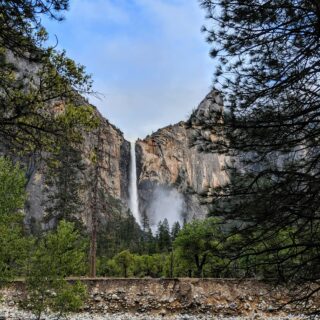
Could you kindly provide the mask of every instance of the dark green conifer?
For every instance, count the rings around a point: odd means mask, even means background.
[[[171,240],[169,224],[167,219],[165,218],[164,220],[159,222],[158,225],[157,236],[157,240],[158,248],[159,252],[166,252],[170,251],[171,244]]]
[[[279,279],[283,281],[293,280],[297,282],[316,281],[320,278],[318,264],[320,248],[320,185],[319,181],[320,169],[320,154],[319,150],[320,130],[319,116],[320,112],[320,5],[319,1],[299,0],[250,0],[246,1],[202,0],[201,4],[206,9],[211,25],[205,28],[207,39],[212,45],[211,55],[217,63],[215,78],[215,86],[223,93],[225,105],[224,113],[219,110],[212,110],[209,117],[195,113],[191,119],[190,124],[197,125],[197,143],[203,150],[225,154],[235,161],[227,163],[231,183],[213,192],[214,204],[214,213],[225,217],[226,222],[235,221],[233,233],[239,235],[241,240],[231,248],[235,257],[245,257],[251,255],[258,257],[267,253],[273,253],[268,261],[270,268],[275,265],[283,271]],[[287,241],[278,242],[269,240],[278,238],[284,231],[288,236]],[[212,134],[216,137],[215,141],[211,140]]]
[[[173,242],[179,233],[181,229],[180,223],[178,221],[174,223],[171,230],[171,238]]]
[[[63,219],[72,222],[77,222],[78,225],[81,225],[79,214],[83,211],[83,202],[80,196],[81,190],[83,189],[84,185],[82,178],[85,168],[80,151],[67,144],[63,144],[57,153],[48,160],[48,172],[46,175],[46,183],[50,188],[47,196],[46,205],[46,215],[45,219],[47,222],[53,219],[56,221]]]

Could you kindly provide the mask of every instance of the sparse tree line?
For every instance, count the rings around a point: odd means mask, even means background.
[[[178,222],[174,224],[170,230],[169,225],[166,219],[158,224],[158,228],[155,235],[150,232],[137,231],[134,219],[125,219],[119,224],[119,228],[114,224],[112,228],[118,228],[118,233],[110,234],[107,230],[108,240],[102,236],[98,242],[97,272],[98,276],[115,277],[241,277],[276,278],[284,280],[290,276],[290,271],[292,266],[301,262],[299,258],[291,255],[300,243],[293,243],[292,233],[296,230],[290,229],[284,230],[258,246],[254,243],[240,259],[233,260],[233,250],[249,240],[244,237],[234,233],[234,229],[230,226],[223,224],[221,219],[211,217],[201,221],[196,220],[186,224],[182,228]],[[66,276],[85,276],[89,274],[89,234],[76,228],[75,223],[62,218],[54,230],[33,235],[25,229],[22,212],[26,198],[25,189],[25,174],[18,164],[14,165],[10,160],[2,157],[0,161],[0,216],[1,240],[0,253],[1,280],[4,281],[21,277],[25,278],[30,288],[46,284],[55,287],[63,284]],[[286,249],[278,253],[274,248],[279,244],[286,245]],[[128,244],[138,238],[133,247]],[[301,261],[305,257],[301,253]],[[120,240],[117,244],[116,239]]]

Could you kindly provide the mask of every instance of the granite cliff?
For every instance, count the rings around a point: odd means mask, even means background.
[[[95,107],[91,106],[93,113],[92,117],[97,125],[95,129],[83,128],[79,129],[83,132],[83,140],[79,148],[80,162],[75,167],[76,174],[72,175],[72,179],[79,182],[72,192],[77,193],[81,201],[81,208],[74,213],[77,219],[83,222],[84,227],[90,227],[92,190],[95,162],[94,156],[99,148],[100,159],[99,164],[100,168],[98,177],[99,185],[99,222],[103,224],[106,220],[110,221],[110,218],[128,217],[127,203],[129,196],[128,190],[130,155],[130,143],[125,140],[122,132],[102,116]],[[4,137],[0,143],[0,155],[5,155],[15,161],[19,161],[26,171],[27,181],[27,199],[25,209],[26,216],[25,220],[26,224],[31,230],[35,231],[52,227],[56,222],[54,218],[48,216],[48,208],[51,204],[52,195],[58,190],[56,181],[49,183],[47,178],[57,173],[49,170],[47,159],[51,157],[48,152],[40,152],[36,147],[34,152],[27,148],[22,153],[20,148],[15,147],[14,142]],[[5,51],[1,56],[4,61],[14,68],[15,85],[20,86],[31,92],[39,86],[45,74],[46,67],[38,62],[32,62],[9,51]],[[42,111],[55,116],[65,112],[65,102],[63,97],[53,95],[46,99],[47,108]],[[87,100],[75,91],[71,101],[74,106],[90,106]]]
[[[129,195],[128,187],[130,158],[130,143],[124,139],[122,132],[106,120],[96,110],[95,112],[100,121],[99,127],[91,132],[85,132],[81,148],[82,161],[85,169],[77,178],[84,187],[80,191],[80,196],[83,204],[82,209],[78,216],[86,226],[90,225],[91,210],[90,201],[92,191],[92,187],[91,189],[94,166],[92,158],[92,154],[98,143],[98,132],[100,135],[101,170],[99,170],[99,176],[100,186],[104,193],[104,200],[100,201],[99,220],[102,223],[118,215],[127,215],[127,206]],[[37,223],[37,227],[45,228],[51,226],[46,226],[43,220],[46,210],[46,198],[51,190],[46,184],[47,167],[44,161],[36,161],[32,156],[27,162],[29,177],[27,187],[28,200],[26,206],[26,223],[33,229]]]
[[[182,122],[160,129],[156,132],[142,140],[137,141],[136,149],[138,161],[138,183],[140,203],[140,210],[143,217],[147,217],[151,225],[157,222],[161,214],[155,207],[155,201],[160,211],[168,210],[168,216],[166,212],[162,212],[165,217],[170,221],[170,215],[176,215],[175,220],[180,215],[186,220],[204,218],[207,213],[209,208],[199,195],[208,193],[211,189],[222,185],[228,181],[227,173],[222,169],[225,164],[225,160],[224,156],[210,153],[201,152],[196,145],[192,145],[193,137],[196,130],[198,130],[196,122],[190,120],[188,123]],[[223,110],[223,103],[220,94],[216,91],[211,91],[192,114],[209,116],[212,111]],[[205,135],[210,135],[210,132],[201,132]],[[166,207],[166,202],[168,198],[170,199]],[[214,135],[210,138],[214,139]]]

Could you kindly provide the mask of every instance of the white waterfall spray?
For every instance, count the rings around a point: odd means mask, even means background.
[[[137,174],[136,161],[135,142],[131,142],[131,149],[130,156],[131,154],[130,167],[130,185],[129,189],[130,203],[130,208],[133,215],[139,225],[141,225],[139,207],[139,202],[137,184]]]

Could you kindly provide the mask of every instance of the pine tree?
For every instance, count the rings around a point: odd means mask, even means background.
[[[158,224],[157,237],[158,250],[161,252],[167,252],[170,250],[171,244],[170,230],[168,221],[166,218],[162,221],[164,222],[160,221]]]
[[[53,0],[35,1],[31,0],[17,1],[10,0],[8,1],[1,1],[0,6],[0,10],[1,14],[0,19],[0,47],[4,47],[18,55],[34,61],[39,61],[43,53],[39,47],[42,43],[44,38],[47,36],[41,20],[41,15],[59,21],[63,20],[62,12],[68,9],[69,5],[69,0]]]
[[[171,230],[171,238],[173,242],[179,233],[181,229],[180,223],[178,221],[174,223]]]
[[[78,276],[83,274],[85,267],[86,253],[85,255],[86,244],[73,224],[65,221],[61,221],[58,226],[56,231],[52,231],[45,235],[39,242],[32,253],[28,263],[26,282],[28,294],[25,298],[24,304],[36,315],[36,319],[42,319],[42,314],[50,308],[51,311],[56,312],[59,318],[66,315],[69,312],[74,312],[80,309],[83,304],[86,297],[86,288],[84,284],[77,282],[71,283],[66,280],[67,276]]]
[[[209,218],[202,221],[195,220],[185,225],[174,242],[174,246],[180,259],[185,262],[185,266],[189,266],[193,264],[195,268],[195,274],[197,278],[203,276],[203,269],[208,262],[210,256],[218,253],[221,248],[221,244],[222,234],[219,221],[215,218]]]
[[[83,202],[80,197],[80,193],[83,187],[81,180],[85,166],[84,166],[80,151],[68,144],[63,144],[57,154],[51,156],[47,162],[48,166],[48,171],[46,175],[46,184],[50,187],[46,202],[47,205],[46,210],[47,215],[44,219],[48,222],[54,219],[54,221],[64,220],[72,222],[76,222],[79,226],[83,223],[79,219],[79,214],[82,210]]]
[[[100,176],[102,153],[103,143],[101,134],[101,128],[99,128],[97,134],[97,141],[95,147],[95,153],[93,159],[94,164],[92,177],[93,177],[92,185],[91,200],[91,234],[90,245],[89,262],[90,276],[94,278],[96,277],[97,246],[98,221],[98,216],[100,209],[100,196],[101,192],[100,185]]]
[[[237,221],[233,232],[240,235],[241,241],[233,247],[234,257],[257,256],[273,251],[273,258],[268,261],[269,265],[281,265],[286,271],[281,280],[299,282],[320,280],[320,272],[318,266],[320,243],[319,231],[320,225],[320,190],[319,177],[320,169],[319,154],[320,124],[319,120],[320,100],[320,68],[320,5],[318,1],[300,0],[251,0],[247,1],[201,0],[201,4],[207,11],[212,26],[204,29],[207,33],[207,39],[212,45],[211,56],[219,62],[215,75],[215,87],[223,91],[225,106],[225,113],[213,109],[209,117],[194,113],[190,123],[197,126],[197,143],[203,150],[221,153],[231,157],[234,161],[228,169],[231,183],[213,193],[214,203],[214,212],[225,217],[226,221]],[[288,241],[266,247],[265,244],[285,230],[290,230]],[[254,244],[258,249],[252,251]],[[215,140],[210,139],[214,134]]]
[[[24,173],[19,164],[14,164],[6,158],[0,157],[0,284],[17,276],[21,276],[23,264],[28,256],[28,246],[31,242],[24,235],[23,221],[24,217],[22,213],[26,197],[25,186],[26,181]]]
[[[91,81],[83,66],[77,64],[66,56],[65,52],[58,52],[51,48],[46,46],[47,33],[41,22],[43,15],[59,21],[62,17],[60,13],[68,8],[68,0],[54,0],[40,1],[26,0],[24,1],[0,1],[0,80],[2,91],[0,98],[0,136],[2,143],[8,145],[11,151],[15,146],[19,151],[23,150],[28,152],[41,149],[51,150],[56,143],[57,139],[63,141],[67,132],[80,134],[79,125],[86,122],[89,126],[94,111],[78,94],[91,92]],[[19,67],[22,63],[32,66],[32,70]],[[56,112],[56,106],[59,110],[65,112]],[[77,109],[71,108],[78,105]],[[69,124],[66,132],[66,124]]]

